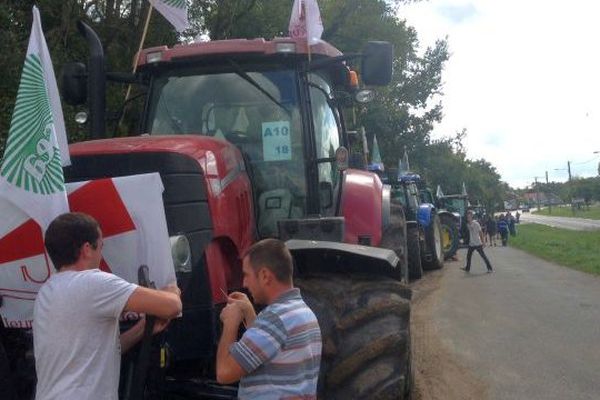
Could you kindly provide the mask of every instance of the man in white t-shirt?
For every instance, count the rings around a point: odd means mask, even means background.
[[[484,251],[483,248],[485,242],[484,239],[484,235],[481,227],[479,223],[473,219],[473,210],[468,210],[466,215],[467,223],[467,227],[469,231],[469,243],[467,255],[467,263],[465,267],[461,269],[467,272],[471,271],[470,270],[471,262],[472,255],[475,250],[480,254],[483,259],[485,263],[487,268],[487,272],[490,273],[493,271],[491,264]]]
[[[143,337],[144,322],[119,335],[119,318],[123,310],[154,315],[160,319],[158,330],[164,329],[168,321],[181,313],[180,291],[174,284],[160,290],[148,289],[128,282],[114,275],[99,270],[103,240],[99,225],[91,216],[81,213],[67,213],[56,218],[49,226],[45,235],[45,245],[57,272],[40,288],[34,306],[33,334],[37,377],[36,400],[117,399],[121,353],[126,351]]]

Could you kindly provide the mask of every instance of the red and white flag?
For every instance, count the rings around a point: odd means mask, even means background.
[[[323,26],[318,5],[316,0],[294,0],[294,3],[289,24],[289,36],[293,38],[307,38],[308,45],[313,45],[319,42],[323,31]]]
[[[150,278],[159,288],[175,281],[175,276],[162,198],[163,186],[158,173],[147,174],[67,184],[68,197],[71,211],[85,212],[97,219],[103,232],[104,240],[103,256],[100,269],[113,273],[133,283],[137,283],[137,269],[142,263],[149,266]],[[5,327],[30,327],[33,314],[33,303],[38,290],[54,271],[44,250],[42,230],[29,216],[9,202],[0,199],[0,215],[8,216],[0,225],[0,294],[4,298],[0,313]]]

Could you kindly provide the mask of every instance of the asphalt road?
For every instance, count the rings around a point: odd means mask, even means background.
[[[487,275],[481,258],[475,252],[470,275],[458,268],[464,264],[465,250],[458,252],[462,261],[448,263],[442,272],[431,310],[431,318],[445,348],[480,381],[487,386],[487,398],[495,400],[505,399],[552,400],[596,400],[600,398],[600,278],[549,263],[512,248],[495,247],[485,249],[496,271]]]
[[[529,213],[523,213],[520,218],[520,221],[526,223],[528,222],[542,224],[554,227],[575,230],[596,230],[600,229],[600,220],[596,220],[580,218],[558,217],[540,215]]]

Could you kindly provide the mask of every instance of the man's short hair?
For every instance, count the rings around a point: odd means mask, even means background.
[[[293,263],[291,254],[283,241],[276,239],[265,239],[256,243],[246,252],[245,257],[248,257],[250,265],[256,273],[262,267],[269,269],[275,276],[278,281],[284,283],[292,283]]]
[[[59,270],[64,266],[73,264],[79,259],[81,246],[88,242],[94,249],[98,244],[98,240],[100,235],[98,222],[92,217],[86,214],[77,212],[61,214],[51,222],[45,234],[45,245],[49,255],[56,269]]]

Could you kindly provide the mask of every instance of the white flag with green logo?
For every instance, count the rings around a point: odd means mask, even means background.
[[[33,6],[33,21],[27,53],[20,82],[5,151],[0,168],[0,201],[9,201],[33,218],[44,230],[56,216],[69,210],[62,168],[66,163],[60,160],[69,160],[67,143],[62,112],[52,65],[41,25],[39,10]]]
[[[189,27],[187,8],[187,4],[186,0],[149,0],[153,7],[157,9],[175,28],[180,33]]]

